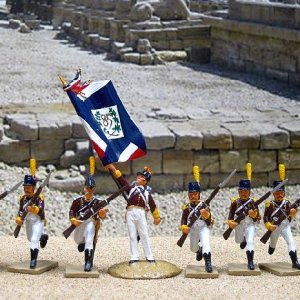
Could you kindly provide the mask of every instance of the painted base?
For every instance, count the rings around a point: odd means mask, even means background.
[[[30,265],[30,261],[19,262],[12,265],[7,268],[8,273],[9,272],[18,273],[30,274],[34,275],[38,275],[57,267],[58,267],[58,262],[54,261],[44,260],[38,260],[37,263],[37,265],[35,269],[30,269],[29,266]]]
[[[213,272],[211,273],[206,272],[204,266],[190,265],[189,264],[186,268],[185,273],[185,277],[188,278],[197,278],[201,279],[212,278],[217,278],[219,277],[219,273],[217,269],[218,268],[213,267]]]
[[[280,276],[295,276],[300,275],[300,270],[292,268],[292,264],[291,263],[281,262],[275,262],[271,263],[260,263],[259,266],[261,269],[269,272],[275,275]]]
[[[143,260],[129,265],[128,261],[113,265],[108,270],[108,272],[111,276],[120,278],[129,279],[157,279],[173,277],[179,274],[182,270],[173,264],[162,260],[158,260],[154,263],[150,263],[145,260]]]
[[[228,273],[229,275],[238,276],[254,276],[261,275],[261,271],[257,265],[255,265],[255,269],[253,270],[249,270],[247,266],[247,264],[243,263],[240,264],[236,263],[231,263],[233,264],[228,264]]]
[[[68,278],[97,278],[99,277],[99,273],[97,269],[95,268],[94,268],[89,272],[84,271],[84,266],[82,265],[67,265],[65,271],[65,277]]]

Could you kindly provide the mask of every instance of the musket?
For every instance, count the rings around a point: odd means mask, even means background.
[[[259,205],[267,199],[270,195],[278,190],[283,186],[285,185],[288,180],[289,179],[287,179],[283,181],[272,190],[266,193],[256,201],[253,204],[255,210],[256,209],[257,209]],[[253,208],[244,207],[244,208],[238,216],[234,220],[237,224],[241,224],[239,223],[244,220],[248,214],[249,210]],[[233,230],[233,229],[229,227],[223,234],[224,239],[227,240]]]
[[[277,219],[277,220],[272,223],[274,225],[279,226],[283,221],[289,217],[290,216],[286,216],[281,210],[281,213]],[[269,239],[273,231],[269,230],[267,230],[265,234],[264,234],[260,240],[262,243],[266,244],[266,243]],[[297,199],[291,206],[291,208],[295,208],[296,209],[299,205],[300,207],[300,199]]]
[[[191,217],[190,217],[189,221],[187,225],[191,228],[200,216],[200,212],[198,208],[204,204],[207,208],[208,207],[212,199],[216,196],[220,189],[221,188],[227,185],[227,184],[237,171],[238,170],[234,169],[227,178],[216,187],[209,196],[204,202],[199,202],[195,208]],[[178,247],[182,247],[188,235],[189,234],[182,233],[181,237],[180,238],[177,242]]]
[[[19,182],[15,185],[9,190],[7,190],[1,194],[0,195],[0,200],[3,199],[9,194],[13,192],[19,188],[23,182],[24,181],[21,181]]]
[[[28,212],[27,209],[27,207],[34,203],[41,193],[43,188],[48,184],[50,180],[51,172],[50,172],[34,194],[33,195],[31,199],[24,204],[23,208],[24,212],[22,216],[21,215],[22,220],[24,220]],[[17,225],[14,231],[14,237],[17,238],[19,234],[20,230],[22,226],[23,225]]]
[[[124,192],[124,191],[130,187],[129,183],[128,185],[123,186],[123,187],[113,194],[106,199],[101,201],[98,203],[93,207],[89,207],[80,213],[80,217],[77,219],[82,222],[90,218],[98,213],[100,209],[101,209],[107,205],[114,199]],[[64,237],[67,239],[75,229],[77,227],[76,226],[72,224],[63,232]]]

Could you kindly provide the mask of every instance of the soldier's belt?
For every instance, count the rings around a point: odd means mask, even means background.
[[[135,208],[141,209],[145,210],[145,208],[140,206],[132,205],[131,205],[127,207],[127,211],[128,210]]]

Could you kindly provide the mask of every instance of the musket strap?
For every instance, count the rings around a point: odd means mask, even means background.
[[[272,201],[274,206],[278,208],[271,214],[271,218],[273,218],[279,210],[287,217],[285,213],[282,209],[283,206],[286,202],[286,200],[283,200],[281,204],[280,205],[279,207],[274,201]]]
[[[246,207],[248,203],[250,203],[252,200],[250,197],[249,200],[248,200],[240,206],[239,206],[235,212],[236,215],[238,212]]]

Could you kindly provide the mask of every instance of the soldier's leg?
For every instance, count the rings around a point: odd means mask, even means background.
[[[274,231],[273,231],[270,237],[270,240],[268,252],[271,256],[274,253],[278,239],[281,232],[281,228],[279,227]]]
[[[209,228],[205,225],[201,227],[200,234],[200,240],[202,245],[202,249],[203,255],[205,262],[205,270],[209,273],[210,273],[214,270],[212,270],[211,257],[211,251],[209,237],[210,231],[209,233]]]
[[[253,260],[254,258],[254,241],[255,229],[255,225],[253,221],[249,221],[247,224],[247,226],[245,228],[245,232],[246,248],[246,252],[248,264],[248,269],[250,270],[254,270],[255,268]]]
[[[243,242],[244,238],[245,224],[245,223],[243,220],[235,229],[235,242],[239,244]]]
[[[95,234],[95,224],[93,220],[89,219],[90,220],[84,221],[86,222],[84,230],[85,251],[85,262],[84,271],[86,271],[88,272],[92,270],[93,263],[94,249],[93,242]]]
[[[36,221],[30,223],[32,224],[31,229],[31,255],[30,268],[34,269],[35,268],[37,264],[37,260],[39,249],[39,243],[41,236],[43,232],[44,225],[44,221],[40,220],[36,220]]]
[[[135,216],[133,208],[132,210],[128,210],[126,213],[126,219],[127,225],[130,241],[130,248],[131,254],[130,263],[135,262],[139,260],[138,247],[137,233],[137,229],[135,223]]]
[[[197,261],[201,261],[202,259],[202,250],[200,238],[200,229],[197,223],[194,223],[194,224],[191,229],[189,234],[190,240],[190,250],[195,253],[196,253],[196,259]]]
[[[147,260],[151,262],[154,262],[153,254],[151,249],[151,245],[148,230],[148,225],[145,216],[145,212],[142,210],[140,210],[139,214],[139,218],[137,222],[137,230],[141,240],[144,252],[144,254]]]
[[[84,236],[85,226],[85,222],[83,222],[80,226],[76,227],[74,231],[74,240],[78,245],[84,243]]]

